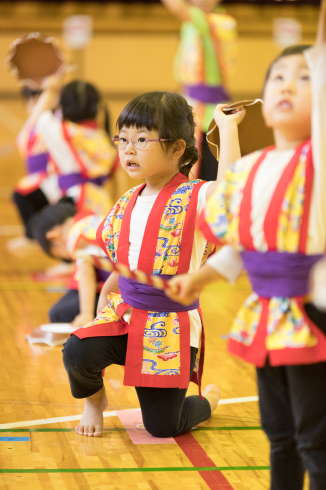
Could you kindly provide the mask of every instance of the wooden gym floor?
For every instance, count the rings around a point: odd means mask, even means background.
[[[210,419],[192,431],[176,439],[177,444],[134,445],[114,411],[140,407],[134,388],[122,386],[123,368],[114,366],[106,371],[105,380],[109,400],[104,435],[101,439],[85,438],[74,433],[73,429],[83,409],[83,402],[72,398],[61,356],[61,347],[30,346],[24,336],[35,327],[48,321],[47,310],[62,295],[63,285],[59,283],[36,282],[34,273],[41,273],[54,262],[36,248],[28,254],[17,257],[6,252],[6,241],[20,232],[20,223],[10,196],[15,183],[25,170],[14,146],[14,138],[24,118],[24,109],[19,101],[0,101],[0,350],[2,370],[0,382],[0,488],[8,490],[59,490],[63,489],[76,490],[140,489],[145,490],[182,489],[265,490],[269,489],[269,446],[260,424],[254,368],[229,355],[226,350],[227,336],[233,317],[250,291],[247,279],[243,276],[234,287],[220,284],[210,288],[202,295],[202,305],[206,326],[207,349],[203,385],[216,382],[222,389],[222,403]],[[194,384],[189,390],[190,395],[197,393]]]

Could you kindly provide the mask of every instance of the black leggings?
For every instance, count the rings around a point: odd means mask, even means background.
[[[309,472],[310,490],[326,490],[326,361],[318,364],[291,366],[282,366],[272,367],[267,363],[264,368],[257,368],[259,395],[259,401],[262,425],[270,443],[271,481],[271,490],[302,490],[305,470]]]
[[[53,305],[49,311],[49,316],[51,323],[61,322],[68,323],[72,322],[75,318],[80,312],[79,295],[78,290],[69,289],[65,295],[60,298],[58,302]],[[96,316],[97,302],[98,304],[99,294],[96,294],[94,316]]]
[[[128,335],[105,337],[92,337],[84,339],[80,339],[73,334],[65,344],[63,351],[63,359],[69,378],[72,394],[76,398],[84,398],[93,395],[103,387],[102,370],[112,364],[125,365]],[[210,404],[206,399],[202,400],[198,395],[186,397],[187,389],[136,387],[142,413],[144,426],[149,433],[157,437],[173,437],[188,430],[209,418],[211,414]],[[197,350],[191,346],[191,374],[194,368]]]
[[[23,195],[15,191],[12,196],[13,200],[17,207],[21,218],[24,224],[25,228],[25,236],[31,239],[33,238],[31,226],[32,222],[32,218],[34,214],[40,211],[45,207],[49,204],[49,203],[44,193],[39,189],[26,195]]]
[[[208,145],[206,138],[206,133],[203,133],[203,136],[201,150],[201,162],[200,169],[199,178],[206,181],[212,181],[216,180],[217,176],[218,166],[218,162],[211,152]]]

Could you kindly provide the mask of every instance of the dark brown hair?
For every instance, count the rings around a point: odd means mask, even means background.
[[[60,105],[62,109],[63,119],[71,121],[75,123],[79,123],[86,120],[91,120],[96,118],[99,108],[99,104],[102,100],[99,92],[94,85],[80,80],[76,80],[65,85],[62,90],[60,98]],[[110,135],[109,118],[108,110],[104,104],[103,107],[105,115],[104,128],[107,134]]]
[[[311,45],[294,45],[284,49],[272,62],[269,67],[267,71],[263,87],[263,92],[264,94],[265,87],[268,80],[270,76],[272,69],[276,62],[285,57],[299,54],[303,55],[304,51],[305,51],[313,46]]]
[[[117,121],[117,126],[120,132],[123,127],[127,128],[134,126],[138,129],[145,128],[149,131],[157,129],[160,139],[170,139],[174,141],[161,143],[162,149],[167,150],[176,140],[184,140],[186,144],[185,151],[179,161],[179,171],[188,177],[191,169],[198,159],[198,151],[194,134],[196,125],[194,121],[194,117],[192,107],[187,103],[186,99],[177,93],[165,92],[149,92],[138,96],[130,101],[125,107],[121,113]]]

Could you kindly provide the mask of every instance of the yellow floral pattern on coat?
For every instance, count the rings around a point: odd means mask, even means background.
[[[160,312],[148,311],[148,315],[143,340],[143,353],[142,374],[169,375],[180,375],[180,338],[178,312]],[[177,273],[180,248],[187,208],[194,186],[200,181],[196,180],[181,184],[171,196],[166,206],[161,219],[159,235],[157,242],[153,274],[173,275]],[[111,260],[117,263],[117,252],[123,215],[127,205],[132,196],[139,186],[135,186],[121,197],[107,217],[103,226],[102,237]],[[120,321],[117,311],[118,306],[123,303],[120,293],[109,293],[108,298],[108,304],[93,322],[89,323],[86,327]],[[210,244],[207,245],[203,254],[206,259],[214,247]]]
[[[101,222],[103,221],[104,217],[93,214],[91,214],[75,221],[69,230],[66,245],[67,250],[75,262],[79,260],[85,261],[91,264],[96,269],[102,270],[108,272],[112,271],[111,270],[110,262],[106,256],[102,256],[102,252],[96,241],[96,235],[97,229]],[[98,255],[92,255],[84,249],[88,243],[97,246],[98,251]],[[79,279],[79,271],[77,266],[74,274],[74,278],[78,283]],[[83,241],[83,249],[78,245]]]
[[[100,215],[105,216],[110,209],[111,209],[113,204],[112,200],[107,191],[104,187],[96,185],[90,182],[87,182],[83,184],[82,183],[83,189],[81,200],[77,205],[79,209],[92,211],[96,214]]]
[[[221,243],[230,244],[240,251],[244,250],[239,237],[239,216],[244,187],[251,170],[261,154],[260,150],[236,161],[226,172],[224,180],[214,194],[209,200],[205,212],[205,219],[211,230]],[[295,299],[272,297],[269,303],[268,327],[266,343],[268,350],[282,349],[288,347],[316,346],[317,340],[310,328]],[[307,143],[303,148],[293,177],[286,190],[279,217],[277,232],[277,251],[295,253],[299,251],[300,229],[304,205],[304,193],[306,172],[307,156],[311,143]],[[229,337],[248,346],[252,345],[259,322],[262,307],[257,295],[253,294],[248,298],[235,319]],[[263,250],[257,250],[264,253],[266,241]]]
[[[79,124],[74,123],[66,120],[64,123],[70,138],[72,146],[76,151],[84,167],[84,176],[90,178],[95,178],[108,175],[113,165],[117,152],[110,142],[108,136],[104,130],[96,128],[92,128]]]

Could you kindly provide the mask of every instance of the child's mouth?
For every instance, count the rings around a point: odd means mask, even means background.
[[[290,109],[292,108],[292,104],[290,102],[286,100],[284,100],[280,101],[277,105],[277,107],[280,109]]]
[[[138,168],[140,166],[134,162],[130,161],[128,161],[127,164],[128,167],[134,168]]]

